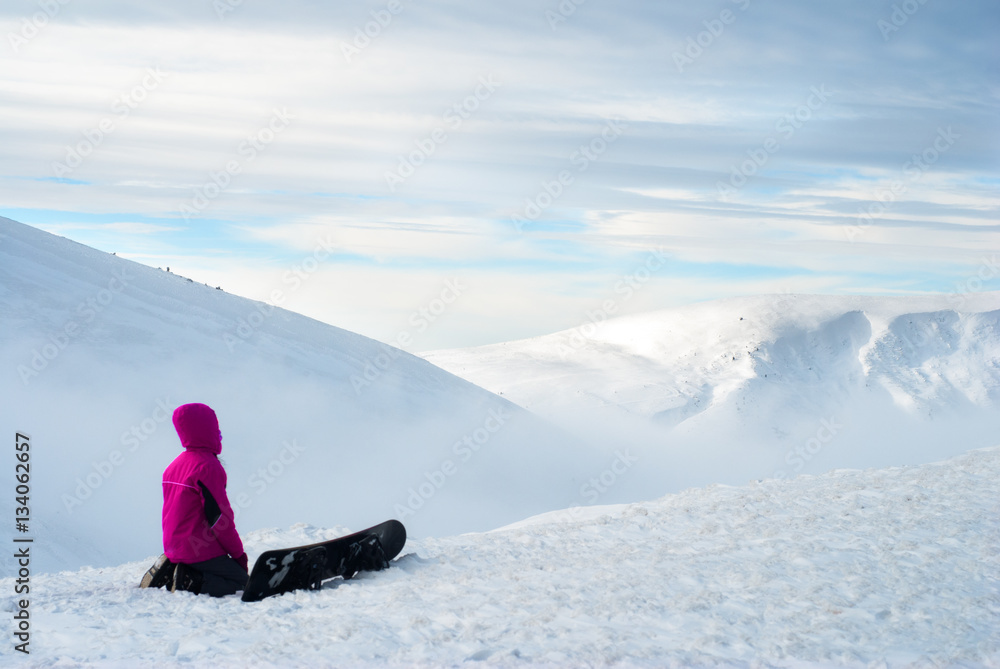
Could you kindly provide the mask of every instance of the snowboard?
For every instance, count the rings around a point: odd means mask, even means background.
[[[376,571],[389,567],[389,562],[399,554],[406,542],[406,529],[399,520],[390,520],[373,527],[336,539],[298,547],[266,551],[258,557],[251,572],[249,580],[242,596],[244,602],[258,601],[271,596],[302,589],[315,590],[322,586],[322,582],[339,576],[350,580],[358,571]]]

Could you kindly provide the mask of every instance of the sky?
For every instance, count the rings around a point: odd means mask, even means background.
[[[415,351],[471,346],[541,335],[613,316],[732,296],[763,293],[914,294],[999,290],[1000,184],[1000,7],[995,2],[724,0],[700,3],[588,0],[480,2],[405,0],[341,3],[249,0],[105,1],[39,0],[0,5],[0,214],[98,248]]]

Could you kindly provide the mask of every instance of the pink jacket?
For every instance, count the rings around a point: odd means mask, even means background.
[[[164,553],[174,563],[195,563],[228,554],[235,559],[244,554],[243,544],[235,527],[234,515],[226,493],[226,473],[217,456],[221,451],[221,434],[216,414],[205,404],[187,404],[179,407],[173,412],[173,422],[184,450],[164,471],[162,484],[164,500],[162,519]]]

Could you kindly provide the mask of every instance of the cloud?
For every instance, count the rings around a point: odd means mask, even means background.
[[[681,2],[561,3],[400,2],[388,15],[387,4],[388,3],[70,2],[15,50],[9,36],[24,36],[24,5],[0,8],[0,33],[9,37],[0,76],[1,187],[7,214],[51,226],[74,224],[79,240],[162,262],[189,257],[192,246],[230,255],[229,270],[249,287],[261,261],[292,262],[319,234],[332,234],[343,250],[337,261],[360,280],[382,270],[395,281],[409,272],[434,276],[460,268],[489,277],[510,273],[514,292],[527,318],[548,324],[559,300],[588,302],[598,288],[588,281],[652,246],[663,245],[710,291],[674,276],[671,285],[693,300],[793,276],[820,290],[946,289],[978,262],[975,249],[996,247],[998,127],[993,65],[1000,19],[989,2],[925,3],[902,18],[893,15],[900,3],[851,1],[830,5],[741,0],[708,6]],[[852,241],[847,234],[862,210],[881,207],[895,180],[907,186]],[[624,129],[613,141],[601,136],[612,119]],[[933,149],[941,131],[957,138],[944,150]],[[277,113],[291,119],[279,132],[269,125]],[[357,321],[389,323],[389,310]],[[913,159],[925,156],[926,169],[911,177]],[[81,213],[98,217],[79,228]]]

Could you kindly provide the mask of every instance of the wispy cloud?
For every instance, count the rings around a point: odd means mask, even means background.
[[[9,3],[0,8],[0,32],[9,42],[0,52],[1,180],[5,214],[143,258],[199,257],[191,248],[225,249],[241,290],[253,295],[255,262],[291,260],[319,234],[335,237],[344,274],[383,271],[387,277],[444,275],[458,269],[492,279],[509,273],[514,302],[547,304],[545,317],[525,306],[520,333],[541,332],[555,319],[572,328],[578,304],[598,297],[586,276],[604,276],[644,249],[663,246],[694,282],[666,271],[646,294],[675,302],[793,284],[821,291],[947,290],[997,244],[999,134],[995,70],[1000,19],[991,2],[928,3],[893,25],[893,3],[855,0],[831,5],[737,0],[708,5],[674,2],[583,3],[567,15],[557,3],[409,2],[387,20],[385,3],[227,3],[225,12],[193,0],[168,3],[104,1],[68,4],[26,43],[11,46],[36,6]],[[325,318],[363,323],[388,322],[390,310],[370,307],[377,317],[330,308]],[[498,336],[512,332],[517,310],[498,312],[490,321]],[[598,144],[602,128],[614,119],[626,128],[613,143]],[[510,224],[531,203],[546,204],[522,230]],[[272,138],[266,133],[276,109],[295,118]],[[943,131],[955,138],[945,151],[934,143]],[[602,148],[581,170],[580,151]],[[859,211],[878,211],[859,231]],[[562,172],[572,177],[551,196]],[[477,343],[490,326],[475,327]]]

